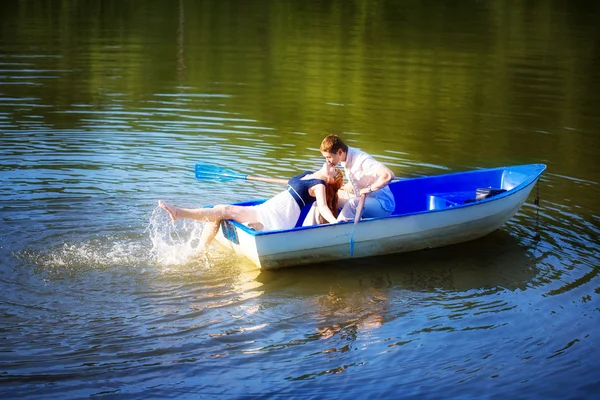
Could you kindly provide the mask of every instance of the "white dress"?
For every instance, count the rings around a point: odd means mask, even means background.
[[[292,196],[288,191],[283,191],[272,198],[259,205],[253,206],[256,213],[258,221],[264,226],[264,231],[289,229],[294,228],[299,218],[301,212],[300,208]]]

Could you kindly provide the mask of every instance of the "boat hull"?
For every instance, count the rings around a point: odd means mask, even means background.
[[[433,181],[417,182],[421,187],[425,186],[423,200],[415,203],[427,203],[425,210],[411,211],[412,203],[400,204],[395,213],[389,217],[362,220],[359,224],[347,223],[321,225],[274,232],[254,232],[243,225],[232,221],[224,221],[217,237],[218,241],[229,249],[245,256],[262,268],[278,268],[346,259],[367,257],[440,247],[477,239],[496,230],[517,213],[528,197],[537,179],[545,167],[539,166],[533,173],[511,181],[497,182],[498,187],[507,186],[506,192],[494,198],[468,203],[456,203],[456,193],[467,193],[466,186],[454,185],[461,190],[453,192],[445,191],[443,196],[438,192],[430,192],[447,186],[434,181],[461,174],[454,174],[432,177]],[[402,187],[411,188],[405,184],[395,188],[397,198],[403,192]],[[472,190],[476,190],[482,180],[474,180]],[[409,211],[402,214],[402,206]]]

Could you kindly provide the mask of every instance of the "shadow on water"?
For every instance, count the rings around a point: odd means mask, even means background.
[[[276,270],[263,270],[257,278],[263,285],[263,290],[270,292],[284,290],[294,296],[319,292],[333,286],[343,290],[367,286],[394,288],[419,292],[457,292],[473,290],[510,290],[525,289],[537,273],[535,262],[528,249],[506,231],[499,230],[478,240],[443,248],[339,262],[325,263],[306,267]]]

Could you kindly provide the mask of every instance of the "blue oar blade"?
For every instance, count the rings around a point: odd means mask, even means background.
[[[203,172],[196,172],[195,177],[196,175],[196,179],[206,181],[216,181],[221,182],[228,181],[236,178],[233,177],[223,176],[222,175],[214,174]]]
[[[246,179],[246,175],[238,173],[237,172],[220,167],[211,165],[199,164],[195,164],[195,173],[196,179],[203,180],[218,181],[222,182],[227,181],[234,179]]]

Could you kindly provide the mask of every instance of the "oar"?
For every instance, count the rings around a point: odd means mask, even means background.
[[[235,179],[259,181],[270,183],[287,184],[289,180],[283,179],[251,176],[220,167],[211,165],[199,164],[195,164],[195,175],[198,180],[216,181],[223,182]]]
[[[355,219],[354,221],[352,233],[350,239],[350,255],[352,258],[354,251],[354,233],[357,225],[361,218],[362,213],[366,196],[366,194],[362,194],[359,200],[356,211]]]

